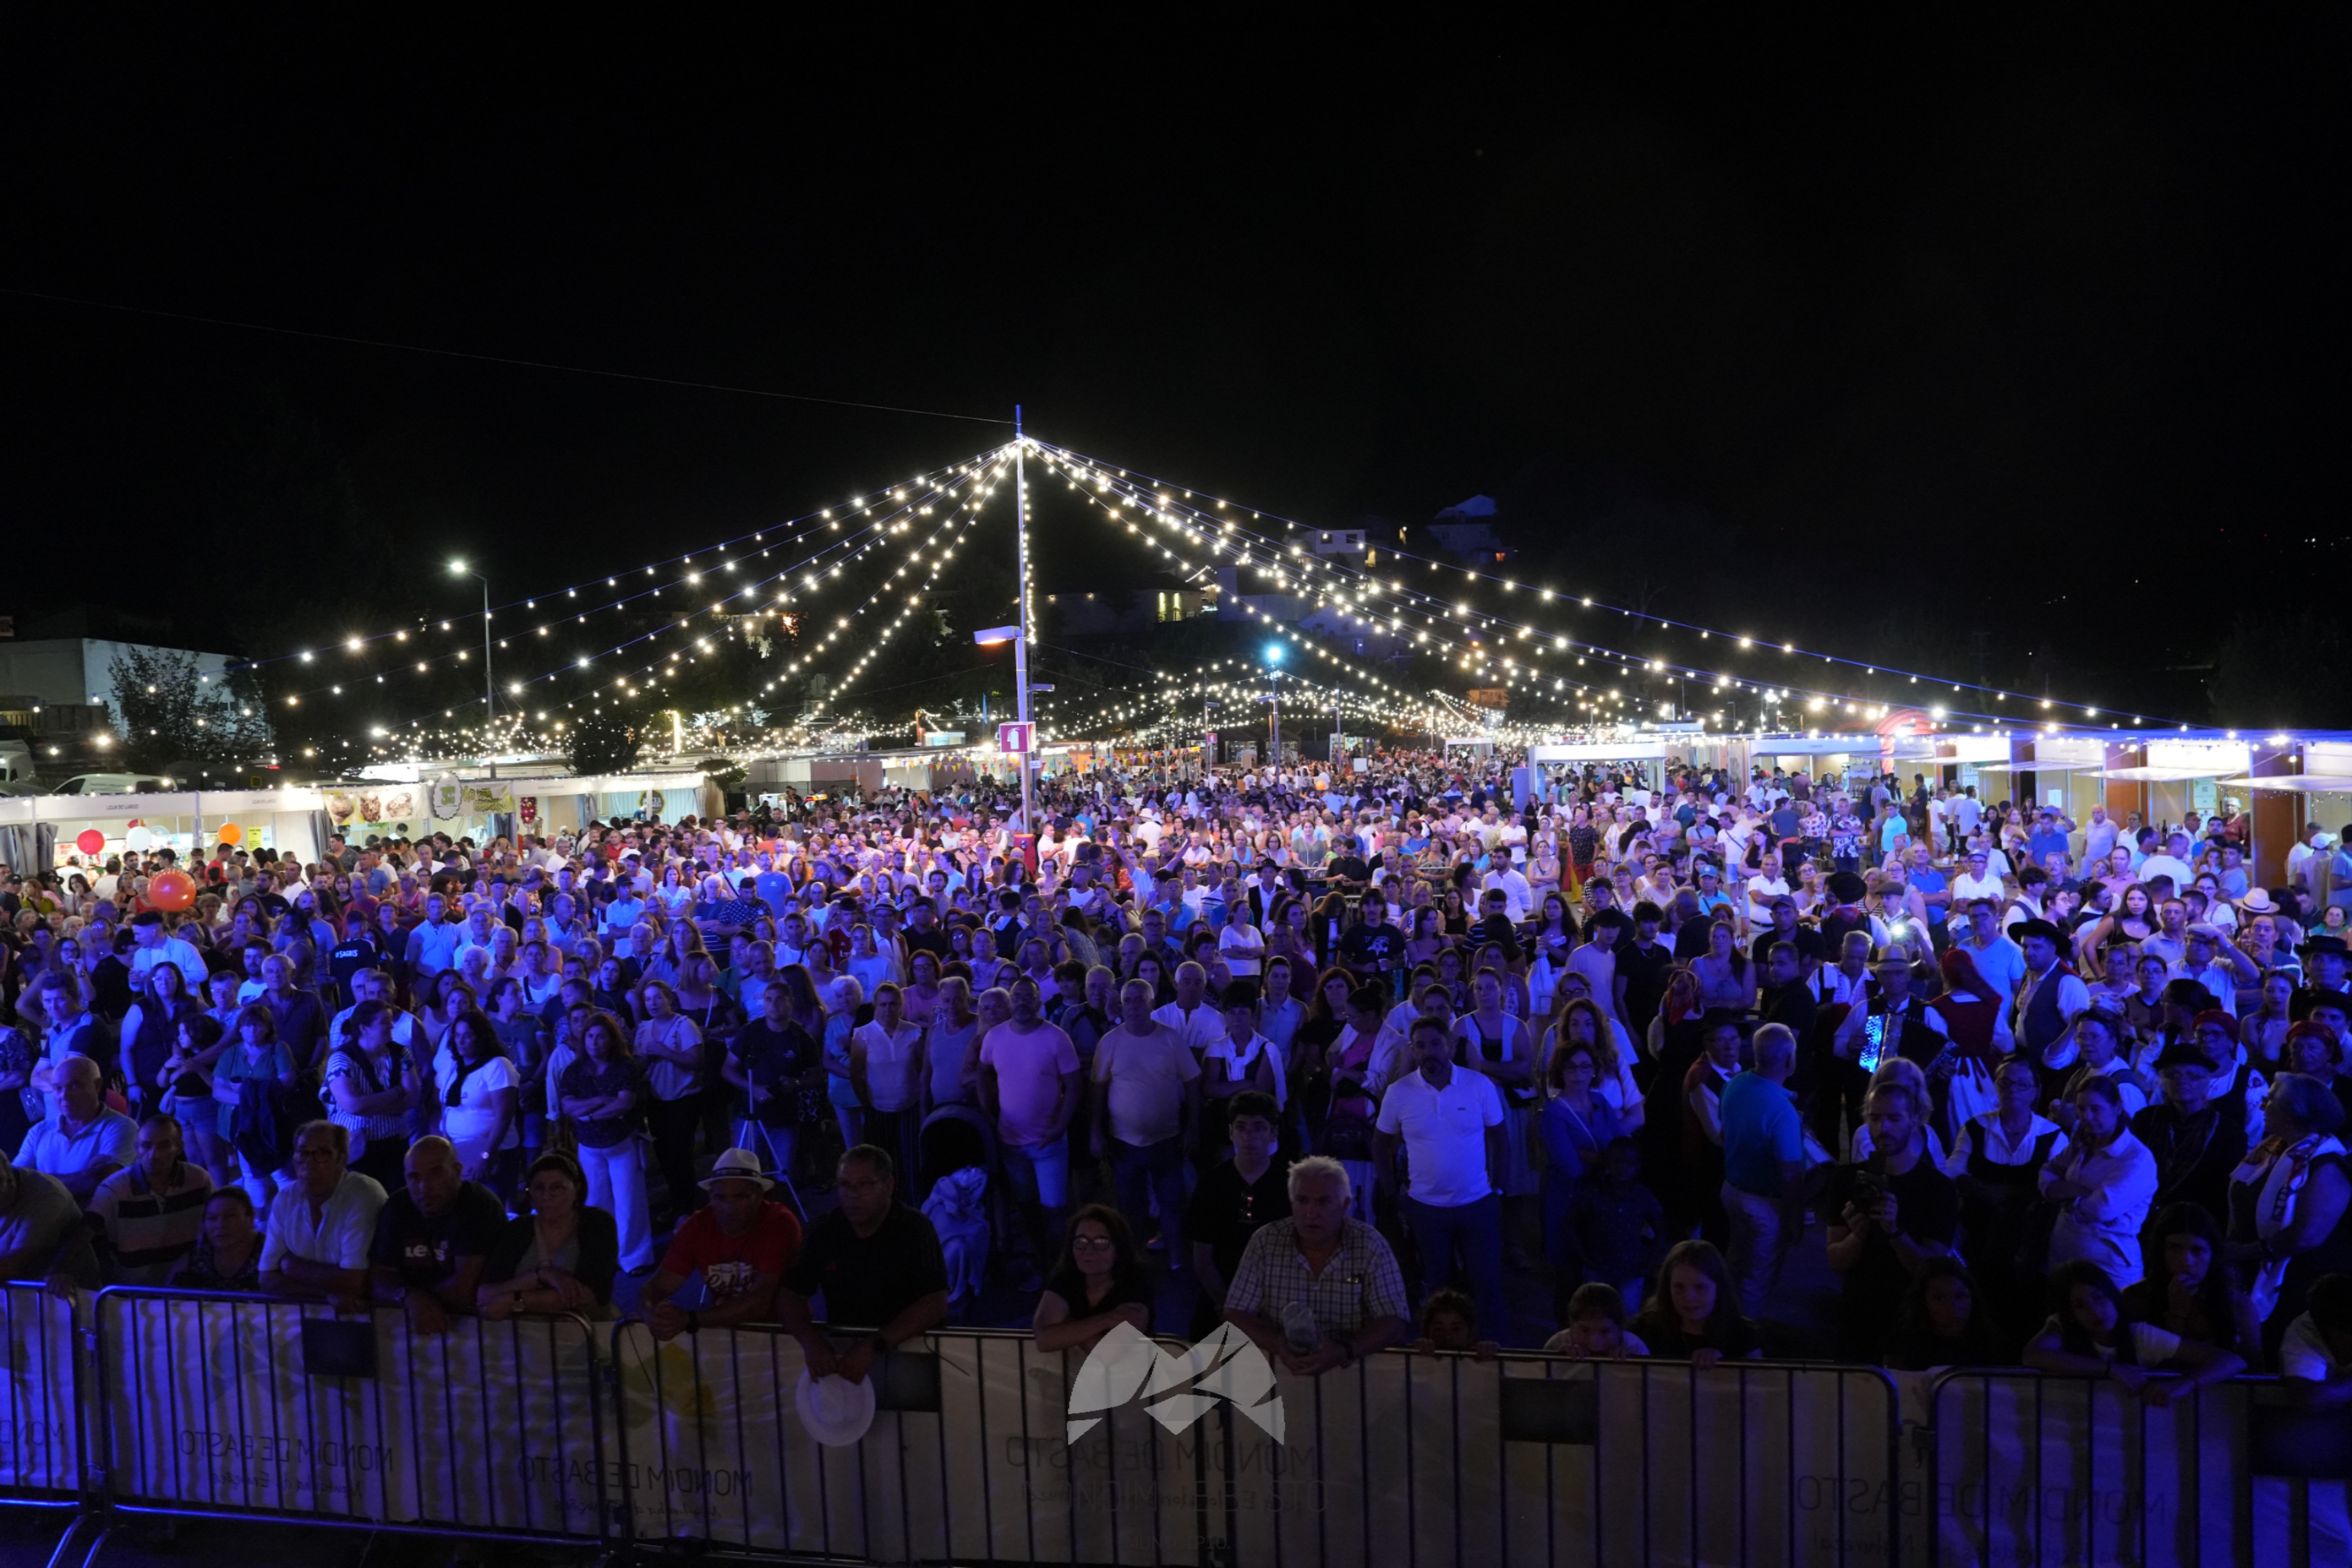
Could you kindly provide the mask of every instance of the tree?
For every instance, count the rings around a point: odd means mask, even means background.
[[[590,776],[623,772],[635,763],[643,746],[642,728],[615,708],[591,710],[573,719],[567,731],[567,763],[576,775]]]
[[[740,763],[722,757],[707,757],[695,765],[708,775],[711,783],[726,793],[739,793],[748,779],[748,772]]]
[[[159,772],[184,761],[229,760],[268,749],[271,733],[249,679],[210,680],[204,676],[193,653],[130,645],[121,647],[109,665],[114,693],[112,707],[126,764],[141,772]]]

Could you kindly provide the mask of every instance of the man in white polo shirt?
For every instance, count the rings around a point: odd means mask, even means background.
[[[1399,1139],[1408,1157],[1408,1183],[1401,1206],[1418,1245],[1425,1288],[1433,1289],[1448,1277],[1458,1251],[1469,1277],[1482,1339],[1501,1342],[1506,1322],[1503,1300],[1501,1174],[1506,1163],[1503,1102],[1487,1077],[1455,1068],[1449,1031],[1435,1019],[1424,1017],[1412,1025],[1411,1043],[1415,1067],[1391,1084],[1382,1097],[1374,1140],[1374,1168],[1382,1190],[1393,1190]]]
[[[270,1206],[260,1262],[262,1289],[268,1294],[326,1300],[357,1310],[368,1295],[371,1245],[386,1194],[382,1185],[368,1175],[348,1170],[349,1132],[341,1124],[317,1120],[298,1130],[291,1163],[298,1180],[278,1191]]]

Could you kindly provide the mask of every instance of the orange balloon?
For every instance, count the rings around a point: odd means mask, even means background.
[[[160,873],[149,882],[148,900],[160,910],[174,912],[184,910],[193,905],[197,894],[197,887],[193,878],[184,871],[173,869]]]
[[[218,842],[232,846],[239,845],[244,836],[240,826],[233,822],[222,824],[218,833]]]

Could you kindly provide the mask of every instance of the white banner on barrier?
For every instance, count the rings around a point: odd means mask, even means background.
[[[70,1498],[79,1490],[84,1415],[75,1403],[76,1327],[73,1306],[33,1284],[0,1284],[0,1493],[28,1497]]]
[[[1700,1373],[1677,1363],[1576,1363],[1546,1357],[1381,1356],[1318,1380],[1277,1376],[1282,1432],[1171,1384],[1155,1396],[1190,1399],[1192,1423],[1154,1419],[1155,1388],[1104,1410],[1091,1379],[1076,1403],[1100,1420],[1069,1436],[1081,1356],[1038,1352],[1026,1335],[940,1333],[927,1342],[939,1358],[939,1412],[880,1411],[859,1444],[828,1448],[813,1441],[793,1409],[802,1352],[789,1336],[711,1331],[661,1345],[634,1323],[616,1336],[625,1458],[639,1540],[706,1540],[760,1551],[898,1560],[1334,1564],[1397,1559],[1429,1563],[1821,1565],[1885,1563],[1903,1498],[1891,1465],[1895,1414],[1888,1383],[1872,1371],[1738,1366]]]
[[[375,1376],[310,1375],[305,1370],[304,1322],[337,1322],[325,1308],[268,1300],[151,1296],[110,1291],[98,1297],[113,1493],[123,1503],[327,1516],[386,1523],[446,1524],[521,1533],[588,1537],[597,1532],[599,1388],[591,1331],[576,1318],[535,1318],[499,1323],[457,1318],[444,1336],[411,1336],[400,1313],[376,1313],[372,1321]]]
[[[1945,1563],[2124,1563],[2169,1568],[2223,1563],[2352,1563],[2344,1481],[2292,1480],[2255,1475],[2253,1428],[2269,1412],[2283,1412],[2284,1394],[2273,1385],[2227,1384],[2162,1406],[2147,1404],[2116,1381],[1963,1373],[1942,1384],[1937,1400],[1936,1521]],[[2309,1556],[2297,1549],[2307,1533]]]

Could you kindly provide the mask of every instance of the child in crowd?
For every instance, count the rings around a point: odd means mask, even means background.
[[[1419,1352],[1451,1352],[1468,1353],[1482,1361],[1494,1358],[1500,1347],[1493,1341],[1478,1341],[1475,1334],[1475,1306],[1470,1297],[1458,1289],[1442,1289],[1433,1292],[1422,1307],[1421,1333],[1413,1348]]]
[[[1570,1300],[1567,1326],[1552,1336],[1542,1348],[1548,1352],[1598,1359],[1621,1359],[1649,1354],[1647,1344],[1627,1329],[1624,1298],[1615,1287],[1596,1281],[1580,1285]]]
[[[1664,1210],[1659,1199],[1639,1180],[1640,1152],[1631,1137],[1612,1139],[1604,1152],[1599,1177],[1580,1183],[1570,1210],[1570,1231],[1576,1255],[1572,1261],[1583,1280],[1602,1282],[1616,1287],[1620,1293],[1638,1299],[1664,1223]]]

